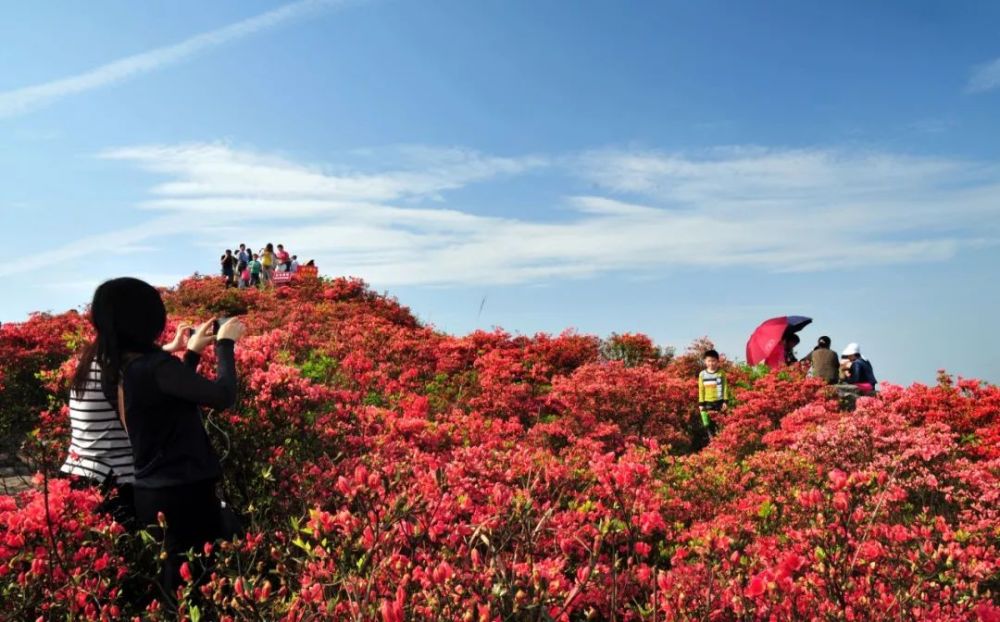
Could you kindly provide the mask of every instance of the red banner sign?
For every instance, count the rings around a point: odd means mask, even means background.
[[[318,267],[314,266],[300,266],[296,272],[274,272],[272,275],[272,280],[274,284],[287,284],[295,280],[306,278],[314,278],[318,277]]]

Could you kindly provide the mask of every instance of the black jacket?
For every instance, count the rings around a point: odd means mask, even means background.
[[[199,405],[222,410],[235,404],[237,394],[234,355],[234,341],[221,339],[214,344],[218,363],[217,380],[211,381],[195,372],[201,356],[188,350],[183,362],[162,350],[145,354],[131,361],[124,370],[123,381],[126,425],[135,460],[135,487],[159,488],[216,479],[221,476],[221,465],[205,431]]]

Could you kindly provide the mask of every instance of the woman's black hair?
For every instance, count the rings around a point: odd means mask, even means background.
[[[267,243],[265,249],[266,251],[274,253],[274,248],[272,243]]]
[[[104,282],[95,291],[90,310],[90,319],[96,334],[95,341],[85,348],[71,386],[74,392],[83,393],[89,380],[91,364],[96,361],[101,369],[102,389],[106,397],[111,398],[116,394],[125,354],[129,353],[142,354],[158,349],[156,342],[166,326],[166,310],[159,292],[146,282],[131,277],[123,277]]]

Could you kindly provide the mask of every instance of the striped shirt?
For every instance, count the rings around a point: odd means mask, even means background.
[[[723,371],[710,372],[706,369],[701,371],[698,378],[699,400],[699,405],[719,404],[729,399],[729,390],[727,380]]]
[[[119,419],[116,409],[105,397],[101,388],[101,373],[99,365],[93,362],[85,391],[81,394],[71,390],[69,404],[71,428],[71,441],[67,458],[60,470],[65,473],[102,481],[110,475],[114,475],[118,484],[134,482],[133,456],[129,439]]]

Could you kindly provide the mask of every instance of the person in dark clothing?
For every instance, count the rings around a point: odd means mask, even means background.
[[[800,338],[795,333],[785,335],[783,342],[785,350],[785,365],[794,365],[798,360],[794,352],[794,348],[800,343]]]
[[[73,478],[71,486],[78,489],[87,489],[94,486],[100,487],[104,499],[97,508],[98,512],[111,514],[115,520],[130,530],[136,529],[135,520],[133,482],[133,456],[130,444],[114,405],[104,397],[101,382],[101,369],[96,357],[96,343],[85,346],[72,382],[69,398],[69,411],[71,439],[66,458],[60,470]],[[165,352],[175,352],[183,349],[190,326],[184,322],[177,326],[174,339],[162,347]]]
[[[839,362],[838,357],[835,352],[831,349],[831,339],[827,336],[823,336],[818,339],[817,345],[810,354],[810,359],[812,375],[815,377],[821,378],[829,384],[836,384],[839,380]]]
[[[236,286],[236,282],[235,278],[238,261],[236,257],[233,254],[231,249],[227,249],[224,255],[220,258],[222,275],[225,277],[226,286],[227,288]]]
[[[134,460],[134,506],[139,525],[154,525],[153,532],[164,544],[166,555],[160,579],[164,594],[172,599],[180,582],[180,568],[186,552],[222,535],[221,506],[214,489],[221,475],[221,466],[202,423],[199,405],[219,409],[231,407],[236,399],[235,342],[246,332],[240,320],[229,320],[213,335],[214,321],[205,322],[189,337],[183,362],[155,345],[166,324],[166,311],[158,290],[138,279],[122,278],[105,282],[96,291],[91,312],[96,331],[97,359],[102,371],[102,391],[116,405],[131,444]],[[211,381],[196,372],[201,352],[214,342],[218,379]],[[165,517],[165,530],[158,527],[160,512]]]
[[[845,377],[843,381],[847,384],[851,384],[856,386],[861,394],[871,394],[875,392],[877,381],[875,377],[871,363],[868,360],[861,357],[859,345],[856,343],[849,343],[842,353],[842,358],[846,358],[850,363]]]

